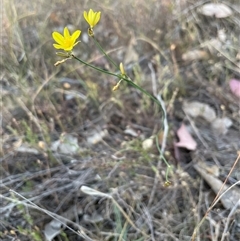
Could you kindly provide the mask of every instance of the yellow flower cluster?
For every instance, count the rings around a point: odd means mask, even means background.
[[[78,44],[81,41],[77,41],[81,33],[81,31],[80,30],[76,30],[71,36],[67,27],[65,27],[64,30],[63,35],[57,32],[54,32],[53,31],[52,36],[56,43],[53,44],[54,48],[59,49],[61,49],[67,52],[71,52],[74,46]],[[84,17],[90,27],[89,30],[89,35],[93,36],[93,28],[99,21],[101,16],[101,12],[94,12],[91,8],[88,13],[85,10],[84,13]]]
[[[67,27],[65,27],[63,33],[63,35],[58,32],[54,32],[53,31],[52,36],[56,43],[53,44],[54,48],[59,49],[61,49],[65,51],[65,53],[60,52],[56,53],[60,56],[64,57],[66,58],[60,61],[59,61],[54,65],[56,66],[62,63],[63,63],[68,59],[72,57],[72,51],[73,47],[79,43],[81,41],[77,41],[82,31],[78,30],[77,30],[71,35]],[[99,21],[101,16],[101,12],[95,12],[91,9],[90,8],[89,12],[84,11],[84,15],[83,13],[84,18],[89,25],[90,26],[88,30],[88,32],[89,36],[93,37],[93,28]],[[126,77],[126,73],[125,71],[122,63],[121,62],[119,68],[122,77]],[[120,80],[113,88],[114,91],[117,90],[122,80],[121,78]]]

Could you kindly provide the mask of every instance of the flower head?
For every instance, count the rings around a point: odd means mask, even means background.
[[[56,42],[56,44],[53,44],[54,48],[58,49],[62,49],[66,51],[71,51],[75,45],[79,43],[81,41],[77,41],[76,43],[77,38],[80,36],[81,32],[80,30],[76,30],[71,36],[67,27],[65,27],[64,30],[63,35],[57,32],[53,32],[52,35],[53,38]]]
[[[99,22],[101,14],[101,12],[94,12],[91,8],[88,13],[85,10],[84,13],[84,17],[87,22],[90,26],[91,29]]]

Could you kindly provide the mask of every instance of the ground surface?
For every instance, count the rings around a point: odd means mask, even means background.
[[[231,92],[229,85],[230,79],[240,79],[239,68],[240,55],[239,48],[239,37],[240,9],[237,0],[225,1],[232,11],[228,17],[206,16],[201,10],[205,1],[124,1],[66,1],[62,0],[46,1],[41,0],[21,1],[6,0],[2,2],[1,22],[1,113],[1,209],[0,234],[1,240],[84,240],[127,240],[132,241],[191,240],[194,230],[200,222],[216,195],[215,184],[197,170],[198,165],[208,166],[207,174],[215,174],[217,180],[224,182],[234,164],[240,149],[239,123],[239,98]],[[95,36],[116,63],[123,62],[127,73],[133,81],[150,93],[161,99],[167,113],[167,124],[163,122],[163,112],[153,101],[139,91],[123,82],[117,91],[111,91],[118,79],[88,68],[73,59],[55,67],[54,63],[62,58],[54,54],[52,31],[62,32],[65,25],[72,31],[81,29],[81,42],[73,49],[76,56],[102,69],[114,72],[118,71],[103,57],[87,34],[87,24],[83,18],[83,10],[101,11],[101,20],[95,28]],[[235,198],[227,208],[223,200],[217,203],[201,226],[196,237],[197,241],[240,240],[240,211]],[[159,149],[165,140],[164,156],[172,168],[169,175],[170,186],[165,185],[166,165],[160,157]],[[240,166],[238,162],[226,183],[229,187],[240,180]],[[90,195],[79,190],[83,185],[113,196],[114,202],[103,194]],[[183,123],[193,140],[178,131]],[[181,148],[176,143],[184,136],[186,141]],[[168,135],[164,137],[163,130],[169,126]],[[238,184],[234,189],[237,197],[240,189]],[[146,139],[150,148],[145,148]],[[157,136],[158,144],[152,136]],[[188,148],[196,143],[196,148]]]

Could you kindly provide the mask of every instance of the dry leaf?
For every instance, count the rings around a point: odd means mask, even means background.
[[[51,146],[51,150],[54,151],[59,151],[60,153],[69,154],[76,154],[79,150],[80,148],[78,144],[78,140],[77,137],[73,137],[72,135],[68,134],[62,134],[59,140],[53,142]]]
[[[108,132],[107,130],[103,130],[103,131],[93,133],[92,135],[87,138],[87,141],[88,143],[93,145],[99,143],[106,135],[107,137]]]
[[[200,12],[204,15],[219,18],[224,18],[228,17],[232,15],[232,11],[229,7],[222,3],[207,3],[201,8]]]
[[[65,221],[64,224],[61,222],[57,220],[52,220],[51,222],[46,225],[45,224],[44,234],[47,241],[52,241],[57,235],[61,233],[63,225],[65,225]]]
[[[138,137],[139,135],[140,134],[136,132],[138,131],[136,131],[130,127],[128,125],[124,131],[125,134],[135,137]]]
[[[216,114],[214,109],[208,105],[207,104],[195,101],[193,102],[184,102],[183,105],[183,109],[186,114],[191,116],[192,117],[196,117],[200,116],[202,117],[209,122],[211,122],[216,119]]]
[[[194,167],[197,171],[202,177],[209,185],[216,194],[218,193],[221,188],[223,184],[224,183],[217,178],[212,175],[208,172],[207,167],[205,163],[198,163],[200,164],[195,164]],[[230,209],[234,207],[234,206],[240,199],[240,191],[237,189],[233,188],[229,190],[221,197],[223,198],[220,199],[223,205],[226,209]],[[226,184],[223,188],[221,193],[222,193],[228,189],[230,187],[227,185]]]
[[[218,29],[218,38],[221,42],[225,43],[223,42],[226,42],[227,38],[226,31],[224,29],[220,29],[219,31]]]
[[[97,196],[107,198],[112,199],[112,196],[109,194],[101,192],[95,189],[91,188],[87,186],[83,186],[85,185],[81,186],[80,190],[84,193],[89,195],[92,196]]]
[[[26,153],[37,154],[35,155],[39,154],[39,151],[37,149],[29,147],[28,145],[24,144],[23,144],[17,148],[16,147],[16,151]]]
[[[186,114],[190,116],[195,118],[200,116],[210,123],[211,123],[212,128],[216,130],[219,134],[226,134],[228,130],[228,128],[232,125],[232,121],[231,119],[227,117],[221,118],[217,118],[216,114],[214,109],[207,104],[194,101],[196,102],[184,102],[183,105],[183,109]]]
[[[190,61],[199,60],[208,59],[209,57],[208,53],[206,51],[200,50],[192,50],[190,51],[189,51],[185,53],[182,55],[182,59],[185,61]]]
[[[177,135],[180,141],[174,145],[176,145],[176,146],[185,148],[189,150],[196,150],[197,144],[195,140],[193,138],[189,133],[185,125],[183,123],[179,129],[178,128]]]
[[[235,96],[240,97],[240,80],[235,79],[231,79],[229,83],[230,87],[230,88],[232,92]]]
[[[57,235],[61,233],[63,227],[66,226],[67,222],[68,219],[69,221],[74,219],[76,215],[77,214],[82,214],[82,210],[81,206],[77,207],[77,209],[75,205],[71,207],[68,210],[61,214],[62,220],[61,217],[59,221],[59,219],[53,219],[52,221],[45,225],[43,232],[47,241],[52,241]],[[77,211],[77,213],[75,212]]]
[[[217,38],[214,38],[212,39],[205,44],[207,45],[209,52],[213,55],[215,55],[219,53],[219,51],[222,47],[222,41]]]
[[[228,129],[232,124],[232,120],[226,117],[222,118],[218,118],[214,120],[211,124],[212,127],[220,134],[226,134],[228,130]]]
[[[83,217],[83,221],[87,222],[88,223],[94,223],[92,224],[98,223],[104,221],[104,220],[103,216],[97,213],[93,213],[91,216],[87,214],[86,213]]]

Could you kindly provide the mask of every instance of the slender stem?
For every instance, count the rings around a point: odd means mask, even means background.
[[[130,85],[142,92],[142,93],[146,95],[150,98],[156,103],[160,106],[163,112],[162,107],[159,103],[158,99],[148,92],[146,91],[136,84],[131,80],[121,75],[116,74],[102,69],[94,66],[84,61],[77,57],[73,54],[71,56],[83,64],[96,70],[102,72],[106,74],[111,75],[123,80],[129,84]]]
[[[160,107],[165,119],[166,119],[166,112],[161,104],[157,98],[136,84],[130,79],[125,75],[125,76],[121,74],[121,75],[110,72],[94,66],[84,61],[77,57],[73,54],[70,55],[81,63],[89,67],[106,74],[117,77],[117,78],[126,82],[133,87],[141,92],[147,96],[152,100]],[[166,181],[168,181],[168,176],[169,172],[171,169],[171,167],[165,158],[162,152],[162,150],[160,150],[157,135],[156,137],[157,147],[160,153],[160,159],[162,159],[165,163],[167,166],[166,177]],[[101,51],[105,54],[106,58],[108,55],[103,50]],[[94,39],[97,44],[98,42]],[[100,49],[102,49],[101,46]]]
[[[119,77],[118,75],[107,71],[100,68],[96,67],[95,66],[88,63],[75,56],[74,54],[71,54],[71,56],[83,64],[96,70],[104,73],[110,75],[114,76],[119,78]]]
[[[156,145],[158,150],[160,154],[160,158],[163,159],[163,160],[169,169],[170,167],[171,169],[171,166],[167,161],[164,156],[161,149],[160,150],[159,143],[158,136],[156,136]]]
[[[104,50],[100,44],[93,35],[92,39],[93,38],[95,44],[100,51],[100,53],[101,51],[108,60],[110,62],[118,69],[118,67],[116,63],[112,60],[113,59],[109,57],[109,56]]]

